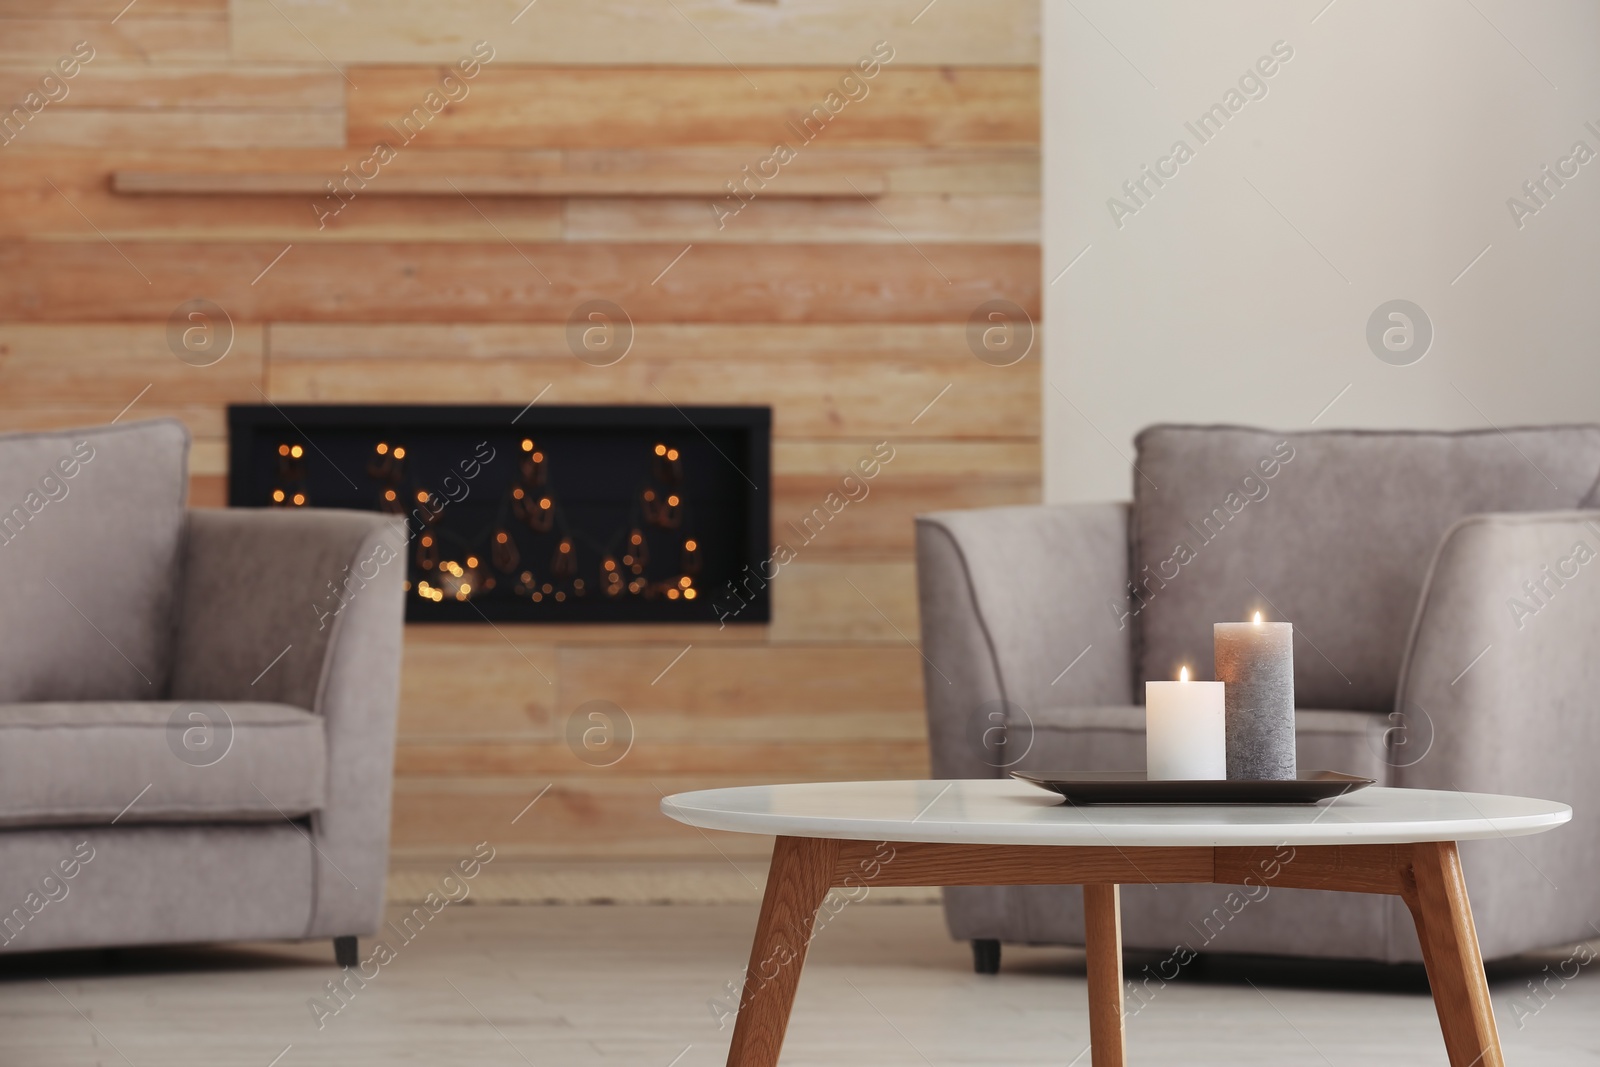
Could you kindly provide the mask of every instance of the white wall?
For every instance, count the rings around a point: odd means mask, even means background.
[[[1143,0],[1044,0],[1043,66],[1046,497],[1055,501],[1128,498],[1132,434],[1152,421],[1225,422],[1303,429],[1348,385],[1315,426],[1456,428],[1600,419],[1600,157],[1582,166],[1519,230],[1506,201],[1581,141],[1600,154],[1600,4],[1591,0],[1343,0],[1156,2]],[[1429,354],[1411,366],[1386,365],[1367,347],[1367,319],[1380,304],[1397,297],[1415,301],[1436,331]],[[1186,128],[1280,40],[1294,52],[1208,144]],[[1117,227],[1107,204],[1145,164],[1154,165],[1181,138],[1195,155]]]

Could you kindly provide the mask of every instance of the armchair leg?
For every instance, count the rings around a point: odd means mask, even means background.
[[[336,965],[340,967],[353,967],[359,965],[359,956],[358,939],[354,936],[343,936],[333,938]]]
[[[974,969],[976,973],[991,975],[997,974],[999,970],[1001,949],[1001,942],[996,939],[974,939],[971,943],[974,961]]]

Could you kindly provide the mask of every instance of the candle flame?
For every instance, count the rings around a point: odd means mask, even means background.
[[[1254,615],[1253,621],[1255,625],[1261,625],[1263,620],[1261,612],[1257,611]]]
[[[1180,675],[1179,680],[1186,683],[1189,679],[1189,673],[1187,667],[1183,666],[1180,670]]]

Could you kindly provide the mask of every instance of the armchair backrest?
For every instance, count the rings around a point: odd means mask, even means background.
[[[166,693],[187,486],[188,431],[174,419],[0,437],[0,559],[5,577],[0,613],[0,702],[162,699]]]
[[[1295,698],[1300,706],[1387,712],[1393,705],[1402,657],[1428,563],[1441,537],[1457,519],[1476,513],[1557,510],[1595,506],[1600,467],[1600,426],[1566,426],[1461,432],[1334,431],[1282,433],[1245,427],[1160,426],[1149,427],[1137,437],[1129,609],[1135,625],[1138,678],[1174,678],[1180,664],[1211,678],[1213,622],[1248,619],[1254,611],[1295,624]]]

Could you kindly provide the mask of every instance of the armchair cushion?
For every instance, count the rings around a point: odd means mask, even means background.
[[[1156,426],[1139,434],[1132,541],[1134,595],[1126,608],[1137,627],[1141,677],[1172,677],[1181,662],[1205,672],[1212,663],[1212,623],[1246,618],[1253,609],[1296,625],[1295,700],[1302,705],[1388,712],[1393,706],[1409,628],[1433,551],[1450,525],[1467,514],[1578,508],[1593,492],[1600,472],[1600,426],[1573,426],[1449,433],[1338,431],[1287,434],[1232,427]]]
[[[172,640],[172,622],[186,499],[188,434],[181,423],[171,419],[68,431],[0,436],[0,560],[6,573],[6,594],[0,603],[0,702],[158,699],[164,695]]]
[[[325,746],[322,720],[305,711],[277,703],[131,702],[0,704],[0,826],[8,828],[111,823],[280,821],[321,810],[325,794]]]

